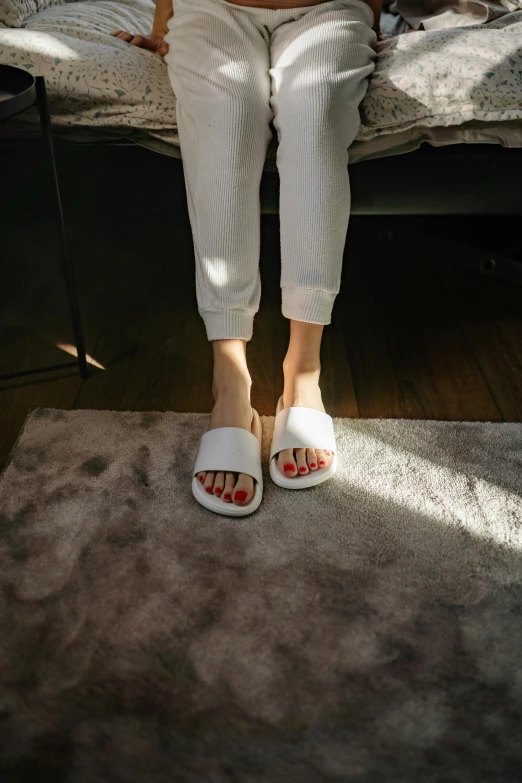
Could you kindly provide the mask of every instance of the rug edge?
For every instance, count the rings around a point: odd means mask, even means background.
[[[421,421],[426,422],[431,422],[439,424],[461,424],[474,425],[481,424],[510,425],[517,424],[522,427],[522,422],[510,422],[495,420],[488,420],[472,421],[466,420],[414,419],[402,417],[375,417],[362,419],[361,417],[333,417],[333,419],[346,419],[353,421],[388,422],[388,421],[401,422]],[[11,448],[5,464],[0,473],[0,483],[1,483],[12,462],[17,449],[27,427],[30,422],[36,413],[43,410],[51,410],[69,412],[79,412],[92,409],[70,409],[56,408],[45,406],[38,406],[33,408],[28,408],[26,416],[19,431],[15,441]],[[260,419],[275,419],[274,414],[270,415],[260,415]],[[164,413],[168,412],[179,413],[175,411],[146,411],[149,413]],[[114,411],[114,409],[94,409],[120,413],[127,411]],[[198,413],[197,415],[209,416],[211,413]],[[129,411],[127,412],[140,413],[137,411]],[[190,413],[194,416],[194,412],[183,412]]]
[[[11,448],[5,464],[3,468],[0,472],[0,485],[11,464],[15,453],[18,447],[20,441],[30,420],[36,412],[43,409],[40,405],[39,407],[31,408],[27,409],[27,413],[14,443]]]

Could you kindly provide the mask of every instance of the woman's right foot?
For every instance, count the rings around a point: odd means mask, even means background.
[[[261,424],[257,412],[252,409],[250,401],[250,384],[245,383],[244,378],[238,378],[236,382],[232,380],[224,387],[217,389],[214,385],[214,396],[215,402],[208,431],[221,427],[239,427],[251,432],[261,441]],[[206,491],[219,497],[226,503],[234,503],[241,506],[248,505],[254,494],[254,480],[252,476],[241,473],[217,471],[199,472],[197,476]]]

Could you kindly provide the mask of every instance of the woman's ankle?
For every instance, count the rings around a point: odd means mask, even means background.
[[[321,371],[321,365],[319,357],[301,357],[295,358],[287,356],[283,362],[282,368],[284,377],[289,379],[299,377],[306,377],[311,379],[316,377],[318,381]]]
[[[246,395],[250,400],[251,388],[252,384],[250,376],[246,376],[240,373],[232,374],[227,377],[223,378],[219,376],[213,378],[212,389],[215,401],[218,396],[232,394],[241,396]]]
[[[290,340],[283,363],[283,373],[289,377],[301,374],[315,373],[319,374],[321,369],[320,352],[324,325],[290,320]]]
[[[213,387],[214,397],[219,392],[225,392],[236,391],[250,393],[252,382],[246,359],[246,342],[242,340],[230,340],[213,341],[214,364],[213,381]]]

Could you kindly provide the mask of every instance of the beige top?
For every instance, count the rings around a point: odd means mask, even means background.
[[[315,5],[328,1],[326,0],[298,0],[286,2],[279,0],[272,1],[270,0],[226,0],[230,3],[243,6],[249,6],[272,9],[284,9]],[[383,0],[363,0],[371,7],[374,13],[375,21],[375,25],[373,29],[378,33],[379,27],[379,19],[383,4]]]
[[[328,0],[301,0],[294,2],[271,2],[263,0],[237,0],[228,0],[226,1],[237,5],[258,7],[274,9],[279,9],[294,8],[304,6],[309,6],[319,4]]]

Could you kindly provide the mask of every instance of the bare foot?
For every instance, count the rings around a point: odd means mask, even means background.
[[[319,385],[319,371],[298,373],[285,373],[285,381],[283,397],[284,408],[295,406],[312,408],[320,411],[325,412]],[[285,449],[279,452],[277,459],[278,468],[285,477],[290,478],[328,468],[331,464],[334,456],[333,452],[321,449],[301,448]]]
[[[221,427],[240,427],[251,432],[261,441],[262,434],[259,416],[255,410],[251,408],[249,390],[244,384],[239,380],[237,384],[233,383],[227,388],[220,391],[214,390],[215,404],[212,411],[209,431]],[[234,503],[241,506],[248,505],[254,494],[254,488],[255,480],[248,474],[232,472],[209,472],[199,472],[197,476],[207,492],[218,496],[226,503]]]

